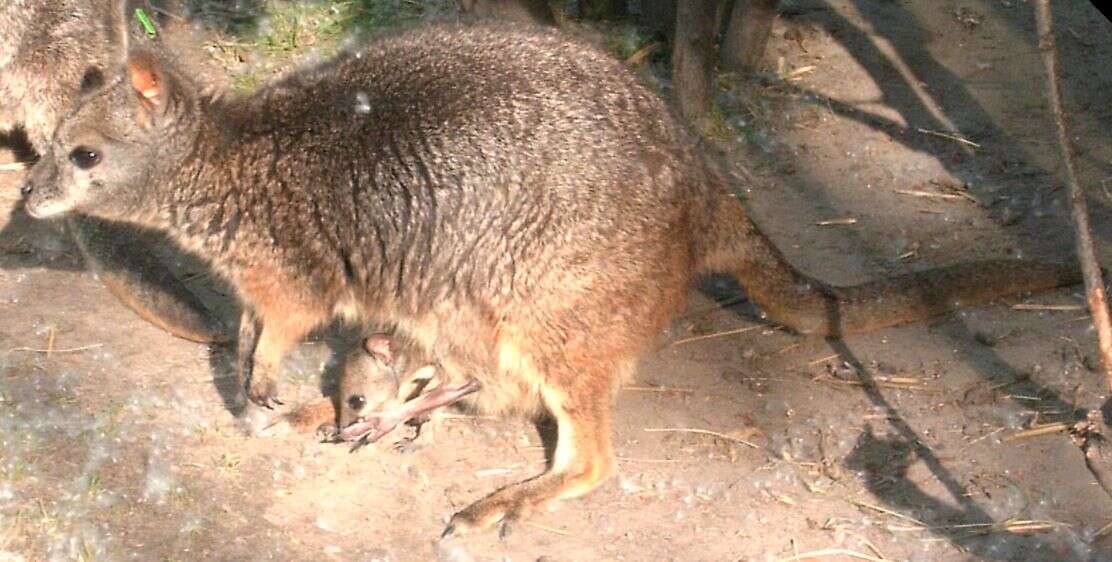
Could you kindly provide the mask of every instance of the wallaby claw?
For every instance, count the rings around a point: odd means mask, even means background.
[[[271,380],[259,380],[253,376],[251,381],[248,385],[246,391],[248,398],[254,403],[262,407],[269,409],[274,409],[285,404],[281,400],[277,398],[277,385],[275,381]]]
[[[505,539],[513,533],[517,523],[526,518],[533,512],[533,504],[528,494],[509,492],[505,489],[481,500],[453,515],[441,538],[455,537],[491,529],[497,526],[500,539]]]

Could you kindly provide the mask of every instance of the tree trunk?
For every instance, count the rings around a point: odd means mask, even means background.
[[[673,77],[675,94],[685,118],[699,125],[709,110],[713,94],[713,78],[715,58],[715,38],[717,2],[709,0],[685,0],[679,2],[677,7],[676,30],[673,54]]]
[[[758,70],[764,55],[777,11],[778,0],[736,0],[731,13],[721,50],[722,64],[724,68],[746,74],[750,74]]]

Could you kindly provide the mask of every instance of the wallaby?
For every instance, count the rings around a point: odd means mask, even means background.
[[[556,500],[584,495],[616,472],[611,436],[611,402],[615,389],[683,305],[695,275],[719,271],[733,275],[770,319],[798,332],[835,336],[916,320],[1001,295],[1077,282],[1073,267],[1013,261],[966,264],[843,288],[827,286],[795,269],[755,225],[712,158],[657,94],[604,52],[544,29],[434,26],[381,38],[355,52],[285,78],[246,98],[203,95],[174,65],[141,48],[132,49],[125,69],[60,123],[48,155],[35,165],[24,188],[30,214],[46,218],[75,211],[164,230],[186,247],[208,257],[236,290],[246,310],[243,326],[252,333],[254,373],[244,371],[249,398],[271,405],[275,396],[274,375],[284,354],[312,329],[337,317],[395,325],[435,358],[475,366],[484,374],[475,403],[487,411],[549,414],[559,433],[549,468],[540,476],[501,489],[452,516],[446,535],[507,525]]]
[[[47,149],[58,119],[76,104],[78,98],[103,86],[107,75],[115,75],[125,56],[119,34],[128,32],[124,22],[126,5],[120,0],[3,0],[0,4],[0,114],[6,117],[0,128],[10,130],[16,125],[22,126],[33,148],[41,154]],[[76,214],[67,219],[68,229],[74,236],[89,265],[113,294],[142,317],[174,335],[195,341],[219,341],[227,338],[224,327],[192,292],[152,255],[153,236],[119,224]]]

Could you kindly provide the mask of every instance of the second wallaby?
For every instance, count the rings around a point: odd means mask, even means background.
[[[48,154],[34,168],[25,187],[29,212],[41,218],[76,212],[158,228],[211,261],[237,291],[248,312],[242,326],[249,332],[259,329],[246,391],[253,401],[270,405],[275,397],[274,375],[284,354],[312,329],[337,317],[396,325],[436,359],[473,365],[485,375],[475,403],[482,409],[550,415],[559,434],[549,469],[540,476],[500,489],[452,516],[446,535],[506,525],[556,501],[589,493],[617,470],[611,439],[611,401],[617,387],[684,304],[693,276],[713,272],[731,273],[772,320],[798,332],[839,335],[917,320],[1001,295],[1077,282],[1071,267],[1011,261],[959,265],[848,287],[831,287],[796,270],[751,220],[720,169],[660,97],[612,57],[590,46],[542,29],[435,26],[385,37],[359,50],[266,87],[250,97],[207,97],[169,63],[142,49],[132,49],[125,69],[62,121]]]
[[[0,116],[5,116],[0,129],[11,130],[18,124],[24,131],[33,148],[41,154],[46,151],[58,120],[75,105],[80,97],[102,87],[124,62],[126,52],[122,35],[130,32],[125,20],[129,3],[121,0],[5,0],[0,3]],[[184,284],[174,276],[151,252],[159,237],[133,228],[75,213],[66,222],[86,261],[114,296],[145,319],[173,334],[194,341],[208,342],[226,340],[225,327]]]

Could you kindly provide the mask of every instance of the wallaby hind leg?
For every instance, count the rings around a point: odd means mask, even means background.
[[[225,342],[229,338],[224,324],[206,308],[199,298],[154,257],[147,238],[137,230],[108,222],[78,215],[70,218],[67,222],[88,264],[115,297],[145,320],[173,335],[191,341],[205,343]]]
[[[595,365],[587,365],[573,376],[550,374],[542,380],[583,381],[589,383],[573,389],[564,389],[551,385],[542,386],[541,394],[545,406],[557,424],[557,443],[550,468],[543,474],[530,480],[505,487],[466,508],[453,516],[444,532],[444,536],[461,535],[501,525],[501,534],[505,536],[515,522],[562,499],[578,497],[591,491],[615,473],[616,465],[611,439],[611,393],[608,383],[617,377],[609,361],[601,360]]]

